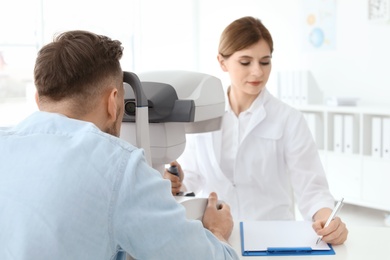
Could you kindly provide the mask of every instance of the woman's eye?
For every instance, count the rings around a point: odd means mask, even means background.
[[[260,62],[260,64],[265,66],[270,64],[269,60],[268,62]]]
[[[244,66],[247,66],[251,63],[249,62],[240,62],[240,64]]]

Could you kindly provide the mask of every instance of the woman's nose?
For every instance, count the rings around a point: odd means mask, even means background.
[[[257,76],[261,76],[263,74],[263,70],[260,64],[258,63],[254,63],[254,67],[253,65],[251,69],[251,74]]]

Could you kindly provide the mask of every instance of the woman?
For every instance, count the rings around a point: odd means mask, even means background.
[[[200,197],[215,190],[221,199],[229,204],[234,218],[242,220],[291,220],[295,218],[294,201],[305,219],[314,220],[313,227],[318,234],[324,236],[323,241],[334,244],[341,244],[346,240],[348,232],[344,223],[337,217],[327,228],[322,227],[331,213],[334,203],[318,153],[316,146],[306,123],[301,113],[272,96],[265,87],[270,74],[273,46],[273,41],[269,32],[259,19],[251,17],[244,17],[231,23],[223,32],[220,39],[218,61],[223,71],[229,74],[231,82],[227,92],[227,108],[223,117],[221,131],[187,136],[186,150],[177,162],[171,164],[179,166],[180,178],[165,172],[164,177],[171,180],[174,195],[181,189],[181,179],[186,189],[193,191]]]

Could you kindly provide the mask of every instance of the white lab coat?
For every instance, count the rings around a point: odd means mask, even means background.
[[[325,175],[316,146],[302,113],[280,101],[271,95],[265,88],[257,99],[257,106],[238,148],[234,165],[233,176],[229,178],[223,173],[220,166],[224,163],[220,161],[222,137],[221,131],[217,131],[208,133],[187,135],[187,142],[185,151],[178,160],[184,171],[184,184],[188,190],[193,191],[199,196],[206,198],[211,191],[217,192],[219,199],[224,201],[230,205],[234,220],[285,220],[294,219],[294,197],[300,211],[305,219],[310,220],[319,209],[325,207],[334,208],[334,199],[330,193]]]

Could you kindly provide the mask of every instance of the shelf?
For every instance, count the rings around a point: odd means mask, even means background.
[[[342,197],[353,204],[380,209],[386,211],[390,211],[390,170],[390,107],[335,107],[319,105],[306,105],[304,106],[294,106],[303,113],[320,153],[320,157],[326,172],[332,194],[336,197]]]

